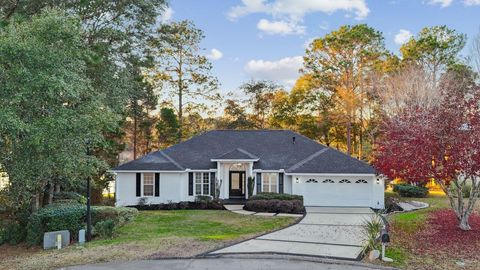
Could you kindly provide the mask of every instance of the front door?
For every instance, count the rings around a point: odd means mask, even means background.
[[[241,197],[244,198],[245,196],[245,172],[243,171],[230,171],[229,176],[229,186],[230,188],[229,193],[229,197],[232,198],[237,198]]]

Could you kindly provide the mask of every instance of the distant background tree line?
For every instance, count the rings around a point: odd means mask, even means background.
[[[117,165],[119,154],[126,149],[131,150],[134,158],[169,146],[211,129],[292,129],[310,138],[364,160],[370,161],[383,118],[393,115],[408,101],[414,91],[417,102],[428,102],[435,93],[442,76],[452,72],[475,82],[478,70],[474,70],[473,57],[478,56],[479,46],[470,59],[462,59],[459,55],[466,43],[466,36],[444,26],[427,27],[402,46],[398,55],[385,49],[383,34],[365,24],[345,26],[312,41],[306,50],[301,75],[291,90],[269,81],[248,81],[238,87],[244,97],[220,96],[218,79],[211,74],[212,64],[199,46],[205,34],[190,21],[163,23],[159,19],[167,4],[164,0],[86,1],[77,0],[69,1],[41,0],[36,1],[8,1],[0,4],[1,27],[0,32],[0,164],[9,177],[9,184],[0,202],[13,213],[30,212],[52,202],[53,194],[61,190],[84,190],[86,177],[94,179],[94,199],[100,200],[102,191],[113,177],[106,170]]]

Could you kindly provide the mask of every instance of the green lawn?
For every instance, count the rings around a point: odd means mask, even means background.
[[[421,253],[421,251],[416,251],[411,249],[412,243],[416,241],[415,237],[415,233],[422,230],[428,230],[427,223],[429,214],[440,209],[450,208],[448,200],[445,195],[430,195],[426,198],[405,198],[402,200],[411,200],[420,201],[428,203],[431,207],[411,212],[393,214],[388,217],[391,227],[390,231],[392,243],[387,249],[386,256],[394,259],[394,263],[385,265],[398,267],[404,269],[459,269],[455,264],[458,254],[447,253],[434,259]],[[461,269],[475,269],[480,265],[474,262],[471,266],[475,268],[464,267]],[[477,213],[480,209],[479,204],[477,203]],[[393,194],[386,194],[390,196]]]
[[[0,269],[51,269],[69,265],[101,262],[163,257],[170,257],[193,256],[224,245],[252,237],[270,231],[284,227],[294,222],[296,218],[284,217],[271,217],[251,216],[236,214],[228,211],[206,210],[177,210],[175,211],[141,211],[134,221],[118,229],[113,239],[100,239],[92,241],[83,247],[71,246],[59,251],[44,251],[38,248],[29,249],[24,247],[18,247],[0,246]]]

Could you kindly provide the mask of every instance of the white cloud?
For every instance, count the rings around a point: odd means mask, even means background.
[[[437,4],[441,6],[443,8],[450,6],[453,1],[454,0],[430,0],[429,3],[433,5],[437,5]]]
[[[223,53],[219,50],[215,48],[213,48],[212,50],[211,48],[210,54],[207,55],[207,59],[208,58],[215,61],[216,60],[218,60],[222,58],[223,57]]]
[[[281,21],[270,21],[266,19],[261,19],[257,24],[257,28],[262,31],[268,34],[278,34],[282,35],[297,34],[304,34],[305,32],[305,27],[294,22]]]
[[[395,35],[394,40],[396,44],[401,45],[407,42],[413,36],[411,32],[407,30],[403,29],[400,29],[398,33]]]
[[[480,0],[464,0],[464,5],[468,6],[479,5],[480,5]]]
[[[242,0],[242,5],[235,6],[231,8],[227,15],[229,19],[233,20],[254,13],[264,13],[269,14],[275,17],[281,17],[285,16],[289,18],[293,21],[301,21],[307,13],[321,12],[330,14],[336,11],[342,10],[350,13],[354,13],[357,19],[363,19],[368,15],[370,11],[366,4],[365,0],[317,0],[313,1],[309,0],[276,0],[269,2],[265,0]]]
[[[259,60],[251,60],[246,64],[245,69],[246,73],[253,77],[255,79],[260,79],[271,80],[279,82],[284,84],[288,86],[293,86],[296,80],[299,76],[299,70],[303,64],[303,60],[302,56],[295,56],[291,57],[286,57],[275,61]]]
[[[163,11],[163,12],[161,16],[160,15],[160,20],[162,23],[166,23],[170,21],[172,19],[174,12],[172,8],[168,7]]]

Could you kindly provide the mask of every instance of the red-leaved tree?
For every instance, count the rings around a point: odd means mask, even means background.
[[[423,107],[418,104],[407,106],[394,115],[386,116],[381,126],[381,136],[377,143],[375,153],[374,164],[379,171],[390,179],[399,178],[412,183],[426,182],[434,179],[447,195],[459,222],[459,227],[463,230],[471,230],[468,220],[473,210],[480,192],[480,88],[473,83],[466,84],[459,80],[458,73],[454,76],[446,76],[440,86],[442,94],[438,103],[432,106]],[[470,198],[464,200],[462,190],[470,189]]]

